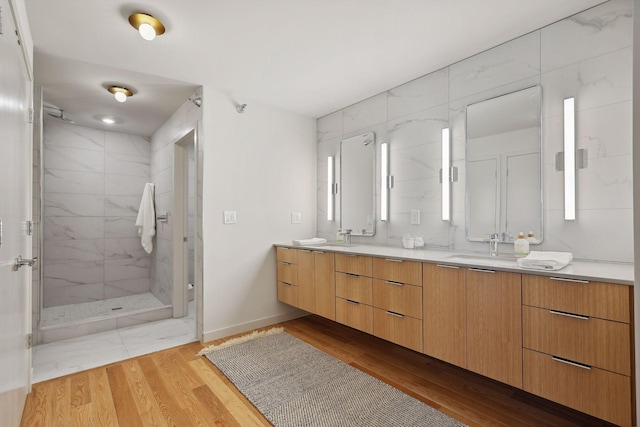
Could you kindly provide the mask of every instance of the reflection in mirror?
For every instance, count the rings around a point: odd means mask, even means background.
[[[471,241],[488,241],[491,233],[499,233],[501,241],[512,242],[520,231],[533,231],[536,238],[542,241],[542,203],[541,180],[541,87],[536,86],[473,104],[467,106],[466,151],[466,238]]]
[[[341,141],[340,148],[340,177],[341,229],[352,229],[352,235],[367,236],[375,236],[375,135],[372,131],[364,134],[352,137]]]

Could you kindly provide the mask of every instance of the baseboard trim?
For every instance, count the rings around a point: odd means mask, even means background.
[[[234,335],[251,331],[255,329],[273,325],[279,323],[307,316],[310,314],[301,310],[295,310],[290,312],[273,316],[263,318],[211,331],[203,332],[202,341],[200,342],[204,343],[218,339]]]

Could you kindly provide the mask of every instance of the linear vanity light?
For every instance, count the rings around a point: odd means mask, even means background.
[[[380,209],[380,217],[381,221],[388,221],[388,208],[389,202],[388,200],[390,184],[388,153],[389,150],[388,143],[383,143],[380,145],[381,153],[381,186]]]
[[[450,221],[450,186],[451,182],[450,155],[450,132],[449,128],[443,128],[442,131],[442,201],[442,221]]]
[[[571,98],[564,99],[564,198],[565,220],[576,220],[576,207],[575,192],[576,186],[575,137],[575,100],[572,96]]]
[[[334,157],[330,155],[327,159],[327,221],[333,221],[334,217],[334,194],[335,190],[334,177]]]

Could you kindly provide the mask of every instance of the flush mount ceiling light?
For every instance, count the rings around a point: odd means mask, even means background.
[[[133,96],[133,93],[128,89],[124,87],[118,86],[111,86],[107,89],[110,93],[114,94],[116,100],[121,103],[126,101],[128,97]]]
[[[129,23],[138,30],[142,38],[149,41],[153,40],[156,36],[165,33],[165,26],[156,18],[146,13],[135,13],[129,16]]]

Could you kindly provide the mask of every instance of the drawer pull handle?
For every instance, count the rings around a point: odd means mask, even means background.
[[[461,268],[459,266],[449,265],[440,264],[436,264],[437,267],[446,268],[455,269],[457,269]]]
[[[351,304],[357,305],[361,304],[359,302],[348,299],[346,301]]]
[[[549,310],[550,313],[556,315],[557,315],[574,318],[584,320],[589,320],[589,317],[580,315],[563,312],[554,310]]]
[[[558,357],[554,356],[551,356],[552,360],[563,363],[573,366],[588,370],[591,370],[591,366],[572,361]]]
[[[405,316],[401,314],[390,311],[386,311],[386,313],[390,315],[395,317],[404,318]]]
[[[392,262],[400,263],[405,262],[401,259],[395,259],[385,258],[385,261]]]
[[[577,283],[582,283],[587,284],[590,282],[585,280],[572,279],[555,277],[550,277],[551,280],[562,281]]]
[[[389,281],[385,281],[385,283],[396,286],[404,286],[404,284],[399,282]]]
[[[314,253],[319,254],[323,254],[326,252],[322,251],[313,251]]]
[[[304,249],[300,249],[301,252],[309,253],[312,251],[310,250]]]
[[[486,273],[495,273],[495,270],[482,269],[474,268],[469,268],[470,271]]]
[[[282,262],[283,265],[288,266],[292,264],[289,262]]]
[[[350,257],[358,257],[358,255],[349,254],[345,254],[345,256]]]
[[[285,282],[280,282],[283,284],[287,286],[294,286],[292,284]]]
[[[281,250],[288,250],[291,248],[284,247],[280,247]]]
[[[346,275],[350,277],[356,277],[354,278],[361,277],[357,274],[349,273],[343,273]]]

